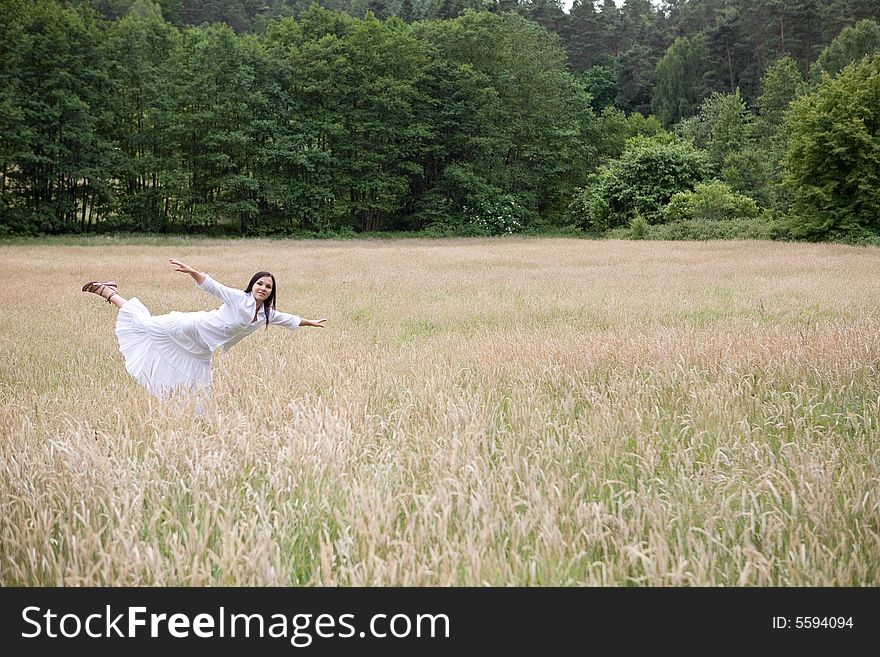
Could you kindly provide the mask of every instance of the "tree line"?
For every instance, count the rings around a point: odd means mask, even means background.
[[[647,1],[577,2],[567,15],[556,2],[338,1],[329,8],[284,0],[93,0],[86,2],[3,0],[7,19],[0,30],[0,235],[98,230],[221,231],[245,235],[429,230],[436,233],[495,234],[568,226],[597,233],[614,230],[674,237],[674,231],[714,230],[813,238],[873,236],[880,227],[877,157],[878,57],[880,33],[872,3],[811,0],[776,2],[687,0],[656,6]]]
[[[380,20],[395,16],[406,22],[456,18],[466,11],[515,12],[559,36],[568,69],[588,84],[597,104],[610,103],[628,113],[636,110],[645,115],[651,112],[655,86],[664,82],[655,78],[656,65],[677,38],[700,38],[706,47],[695,92],[740,92],[749,103],[760,95],[760,82],[768,66],[783,56],[791,57],[804,75],[824,47],[846,27],[865,19],[880,20],[880,4],[873,0],[627,0],[575,0],[569,12],[563,10],[562,0],[153,0],[165,20],[178,27],[224,22],[238,34],[249,33],[264,34],[271,22],[284,17],[297,17],[314,5],[363,19],[368,12]],[[125,17],[144,0],[66,0],[67,5],[85,4],[109,19]]]

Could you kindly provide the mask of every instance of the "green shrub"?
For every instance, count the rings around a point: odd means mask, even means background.
[[[648,225],[644,218],[638,215],[630,222],[630,239],[637,240],[646,239],[648,232]]]
[[[719,181],[697,184],[693,191],[680,192],[674,195],[664,211],[665,222],[687,221],[696,220],[717,221],[737,219],[755,219],[758,215],[758,208],[754,200],[746,196],[734,192],[724,183]]]
[[[769,219],[762,217],[735,219],[724,221],[718,221],[702,219],[696,220],[680,220],[657,226],[650,227],[648,238],[659,240],[728,240],[732,239],[751,240],[771,240],[776,236],[774,225]]]
[[[512,195],[507,194],[492,198],[486,198],[479,200],[476,206],[467,206],[463,208],[467,221],[465,228],[467,234],[477,236],[490,236],[520,233],[532,223],[532,218],[527,210]]]
[[[18,235],[26,235],[31,236],[35,235],[39,232],[37,220],[36,216],[31,214],[24,210],[16,207],[15,203],[16,199],[12,195],[0,194],[0,237],[4,237]]]
[[[704,154],[685,143],[666,143],[644,138],[631,140],[622,156],[602,167],[592,178],[589,185],[578,193],[567,208],[564,218],[568,223],[576,223],[588,231],[601,233],[610,228],[626,226],[640,214],[648,224],[658,224],[664,221],[663,210],[676,193],[689,190],[707,177],[709,168]]]

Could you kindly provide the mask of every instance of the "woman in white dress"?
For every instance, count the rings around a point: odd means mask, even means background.
[[[83,286],[83,291],[97,294],[118,307],[119,311],[115,330],[128,372],[152,394],[160,398],[193,392],[210,385],[212,353],[219,348],[228,349],[261,326],[272,324],[294,329],[300,326],[324,327],[327,319],[311,320],[275,310],[276,288],[274,276],[265,270],[254,274],[245,290],[229,288],[178,260],[170,259],[175,271],[189,274],[198,286],[224,303],[213,311],[177,312],[155,316],[136,298],[125,299],[118,293],[116,281],[90,282]]]

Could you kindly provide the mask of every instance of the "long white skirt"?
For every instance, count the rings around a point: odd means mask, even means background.
[[[115,330],[127,371],[152,394],[161,399],[183,395],[207,389],[211,380],[211,350],[184,330],[193,326],[189,316],[197,314],[174,312],[164,315],[152,316],[148,309],[136,298],[131,298],[120,308]]]

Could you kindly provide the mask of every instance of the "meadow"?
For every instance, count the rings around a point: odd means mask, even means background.
[[[327,585],[880,586],[880,249],[849,246],[760,242],[645,242],[523,238],[376,241],[99,240],[0,243],[0,586],[108,585]],[[263,329],[214,360],[213,394],[200,415],[189,404],[158,403],[125,372],[114,334],[116,308],[79,290],[86,280],[116,278],[123,296],[138,298],[154,313],[215,308],[216,302],[166,263],[176,257],[233,287],[243,287],[254,270],[270,269],[278,280],[278,309],[328,321],[327,329]]]

